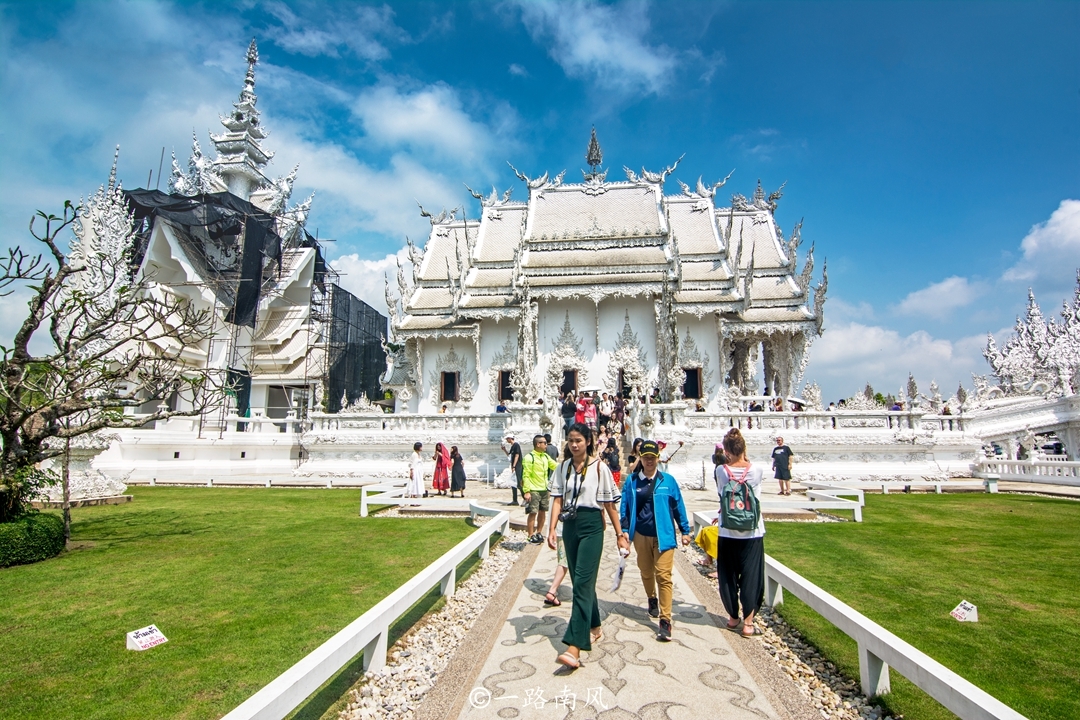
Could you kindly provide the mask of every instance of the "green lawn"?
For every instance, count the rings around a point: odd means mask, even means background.
[[[258,489],[132,488],[135,499],[129,505],[73,509],[72,549],[50,561],[0,570],[0,718],[213,718],[222,716],[473,531],[465,521],[358,517],[359,492],[338,490]],[[153,623],[161,629],[170,642],[145,652],[125,651],[125,633]]]
[[[812,524],[768,523],[766,552],[1029,718],[1051,720],[1080,717],[1080,626],[1080,502],[1018,495],[915,495],[867,495],[863,523]],[[858,678],[856,645],[788,593],[781,613],[851,677]],[[954,717],[894,671],[891,675],[893,692],[884,699],[890,710],[916,720]],[[958,623],[948,613],[964,598],[978,607],[979,623]]]

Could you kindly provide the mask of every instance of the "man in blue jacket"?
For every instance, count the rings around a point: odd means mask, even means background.
[[[680,533],[682,545],[689,545],[691,528],[679,486],[672,476],[658,469],[659,445],[655,441],[645,440],[640,449],[641,468],[624,482],[621,503],[621,527],[634,547],[637,555],[637,563],[648,599],[648,612],[651,617],[660,617],[657,640],[668,641],[671,637],[672,591],[672,569],[675,550],[677,546],[676,529]]]

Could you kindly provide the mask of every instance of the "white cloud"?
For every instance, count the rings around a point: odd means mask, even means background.
[[[302,17],[296,14],[284,2],[270,2],[263,6],[281,24],[268,27],[266,33],[277,45],[288,52],[313,57],[324,55],[337,58],[342,49],[363,60],[378,61],[390,58],[390,51],[379,39],[397,42],[409,41],[409,35],[394,23],[394,11],[386,5],[377,8],[368,6],[337,6],[329,17],[321,16],[314,7],[309,7]]]
[[[662,93],[678,65],[676,53],[665,45],[652,45],[646,40],[651,31],[646,4],[642,2],[624,2],[616,6],[602,5],[591,0],[575,0],[560,3],[553,0],[518,0],[524,24],[536,42],[549,43],[548,53],[570,77],[586,78],[610,89],[629,94],[635,92]]]
[[[903,315],[921,316],[936,319],[944,319],[955,309],[969,305],[985,292],[985,288],[982,283],[970,282],[965,277],[953,276],[940,282],[931,284],[925,288],[909,293],[897,306],[897,312]]]
[[[503,106],[488,124],[475,119],[464,109],[462,98],[453,88],[439,82],[411,92],[385,84],[361,93],[352,106],[353,112],[363,124],[369,138],[383,145],[434,151],[442,158],[462,162],[474,167],[485,164],[494,148],[507,149],[516,122],[514,114]]]
[[[832,400],[851,396],[869,382],[881,393],[893,393],[906,384],[909,371],[914,374],[922,390],[927,391],[931,380],[935,380],[947,398],[961,381],[970,389],[972,373],[985,374],[988,369],[981,353],[986,341],[985,335],[968,336],[954,341],[935,337],[922,330],[904,336],[892,329],[855,322],[829,323],[823,335],[813,345],[810,351],[811,358],[805,374],[806,382],[815,381],[822,387],[825,399]]]
[[[411,280],[411,270],[406,258],[405,248],[397,252],[376,260],[367,260],[354,253],[341,256],[331,261],[331,266],[341,275],[340,282],[341,286],[383,314],[387,314],[385,295],[385,279],[389,280],[391,289],[396,297],[397,291],[396,279],[397,263],[400,259],[407,277]]]
[[[1041,280],[1054,288],[1061,286],[1062,282],[1071,283],[1080,264],[1080,200],[1064,199],[1046,222],[1035,224],[1021,242],[1023,259],[1004,273],[1002,280],[1013,282],[1026,282],[1032,285]]]
[[[515,63],[511,63],[508,68],[508,72],[512,75],[520,77],[527,77],[529,74],[526,68],[519,64]]]

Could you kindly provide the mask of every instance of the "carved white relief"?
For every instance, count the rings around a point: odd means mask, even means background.
[[[507,332],[504,344],[492,359],[489,370],[490,390],[490,399],[493,404],[499,402],[500,378],[501,371],[508,371],[512,372],[518,367],[518,347],[517,342],[510,332]]]
[[[1080,272],[1079,270],[1073,302],[1064,301],[1061,313],[1061,322],[1054,318],[1046,320],[1033,294],[1029,291],[1028,307],[1025,317],[1017,319],[1013,335],[999,351],[993,335],[988,335],[984,356],[989,363],[1002,391],[1007,394],[1028,394],[1071,395],[1080,388]]]
[[[574,332],[569,319],[569,314],[567,310],[565,317],[564,324],[559,336],[553,340],[553,350],[548,359],[548,365],[545,390],[550,395],[556,394],[563,382],[564,372],[568,370],[576,370],[579,387],[587,382],[586,359],[582,356],[581,340]]]
[[[624,383],[632,389],[634,397],[644,391],[646,386],[647,366],[646,352],[642,347],[636,333],[632,330],[627,312],[624,319],[624,327],[617,338],[615,348],[609,360],[605,387],[613,391],[617,391],[619,370],[623,372]]]
[[[445,372],[458,372],[458,381],[459,401],[463,404],[470,404],[474,396],[477,379],[475,368],[470,369],[467,355],[459,355],[451,344],[448,352],[437,356],[434,370],[429,373],[431,388],[432,405],[440,405],[439,394],[441,386],[441,375]]]
[[[680,344],[678,362],[678,371],[682,378],[680,385],[685,382],[685,375],[684,368],[699,368],[701,372],[701,389],[703,398],[710,398],[715,388],[713,381],[713,373],[710,367],[710,359],[707,351],[704,353],[700,352],[695,341],[690,334],[688,327],[685,336]]]

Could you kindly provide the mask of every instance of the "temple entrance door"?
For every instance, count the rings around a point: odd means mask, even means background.
[[[627,385],[625,381],[625,370],[621,368],[618,371],[617,386],[616,391],[618,396],[624,399],[629,399],[633,389]]]
[[[563,381],[560,390],[564,395],[570,391],[576,391],[578,387],[577,374],[577,370],[563,370]]]
[[[459,373],[455,372],[442,372],[441,385],[440,402],[456,402],[458,399]]]
[[[683,397],[689,399],[699,399],[702,397],[701,386],[701,368],[683,368],[685,375],[685,380],[682,390]]]
[[[511,378],[512,372],[508,370],[502,370],[499,374],[499,400],[504,401],[513,400],[513,389],[511,385]]]

